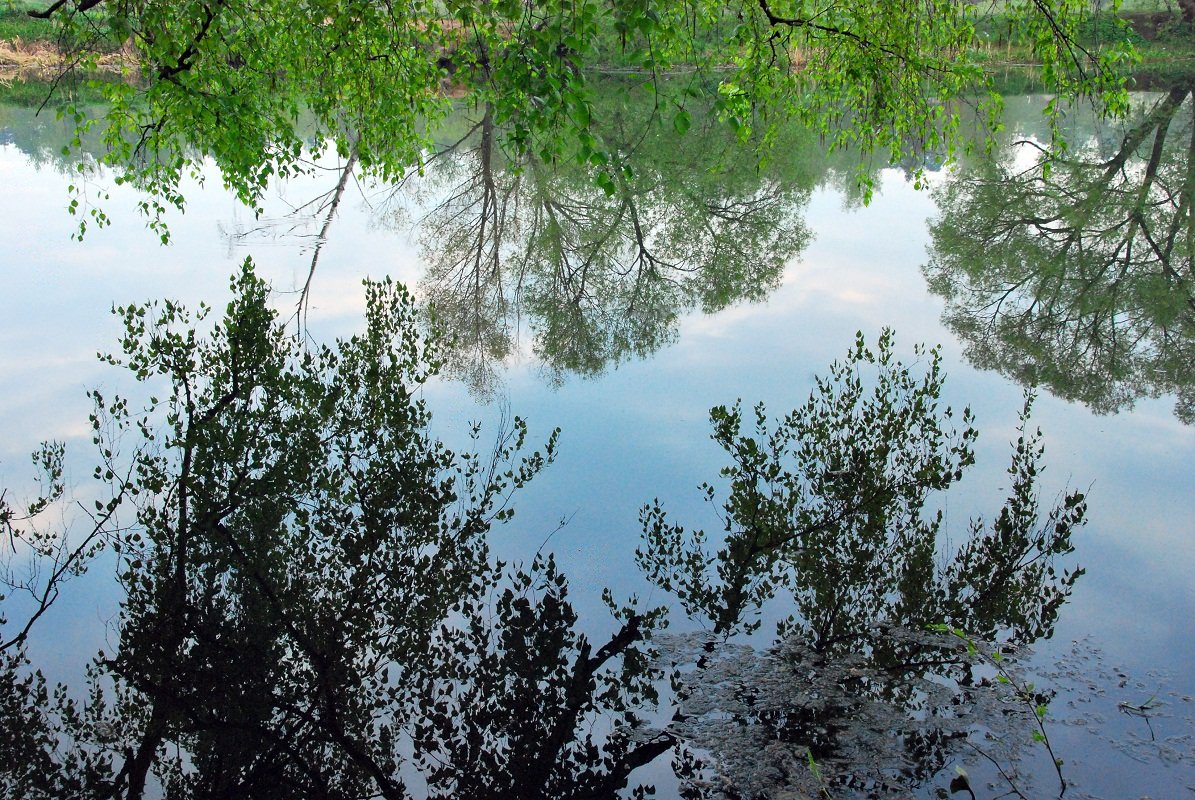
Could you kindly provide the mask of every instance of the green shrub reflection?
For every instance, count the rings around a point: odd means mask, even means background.
[[[1042,514],[1036,495],[1042,447],[1025,423],[1013,452],[1010,497],[991,522],[975,521],[961,545],[941,563],[943,517],[930,509],[973,462],[971,417],[938,407],[943,378],[936,351],[920,352],[921,373],[897,362],[888,332],[873,350],[862,341],[818,383],[808,402],[773,426],[759,407],[749,434],[740,407],[713,410],[714,437],[731,455],[720,550],[669,521],[659,503],[645,509],[641,567],[711,631],[697,636],[661,636],[670,611],[607,597],[613,632],[595,639],[569,598],[568,582],[549,555],[511,566],[493,559],[487,537],[514,514],[511,497],[555,458],[555,433],[539,451],[528,451],[526,423],[511,421],[492,452],[453,453],[431,437],[419,388],[442,363],[439,344],[422,338],[411,296],[389,281],[369,283],[366,332],[313,348],[285,333],[249,263],[233,281],[234,299],[218,320],[169,302],[118,309],[127,329],[114,363],[125,367],[155,395],[145,410],[93,391],[97,483],[107,491],[82,534],[44,524],[64,496],[61,447],[41,450],[45,495],[24,507],[0,495],[0,522],[13,549],[33,559],[31,573],[9,563],[4,583],[35,603],[4,608],[0,788],[18,797],[319,798],[604,798],[648,792],[641,768],[670,756],[685,796],[770,796],[818,781],[845,793],[866,785],[897,793],[936,781],[965,748],[975,720],[1006,733],[1007,752],[984,751],[996,762],[1029,745],[1039,699],[982,678],[989,648],[1010,649],[1048,635],[1079,572],[1056,571],[1084,514],[1083,496],[1073,493]],[[122,599],[109,650],[91,661],[85,697],[48,685],[26,658],[27,634],[73,576],[94,562],[102,548],[115,560]],[[788,614],[773,645],[759,650],[741,640],[766,602]],[[942,622],[984,642],[982,648],[928,627]]]

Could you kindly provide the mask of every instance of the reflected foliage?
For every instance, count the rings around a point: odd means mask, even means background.
[[[79,176],[79,180],[85,180],[91,167],[103,157],[105,146],[97,135],[89,135],[74,143],[75,132],[73,122],[57,117],[54,109],[38,110],[38,103],[49,89],[45,83],[31,83],[29,90],[39,99],[31,103],[19,102],[23,98],[6,96],[0,91],[0,147],[14,147],[25,155],[31,163],[40,169],[48,168]],[[65,153],[73,144],[77,148],[75,152]],[[21,84],[15,80],[12,89]],[[84,169],[78,168],[82,162]]]
[[[973,520],[962,544],[947,552],[940,497],[973,462],[971,415],[964,411],[955,430],[951,410],[937,407],[943,379],[937,351],[918,353],[927,363],[920,377],[895,359],[887,332],[872,351],[861,339],[845,361],[835,364],[804,405],[773,424],[759,405],[746,423],[740,406],[712,410],[713,438],[729,453],[729,493],[720,510],[725,529],[715,552],[703,530],[687,531],[669,518],[659,501],[643,509],[645,543],[636,556],[650,579],[676,595],[685,609],[722,637],[761,624],[753,615],[774,598],[796,610],[778,623],[776,645],[762,653],[720,652],[713,638],[700,648],[684,643],[671,657],[694,665],[681,696],[682,729],[711,749],[718,769],[738,773],[744,789],[725,792],[726,797],[764,797],[794,786],[810,792],[807,758],[832,766],[834,789],[863,795],[903,794],[933,778],[966,744],[971,715],[993,699],[976,685],[977,655],[954,639],[926,637],[928,626],[941,623],[986,640],[989,649],[1050,636],[1058,613],[1082,571],[1059,571],[1054,561],[1072,552],[1071,533],[1085,519],[1084,497],[1073,492],[1042,514],[1036,488],[1042,452],[1038,433],[1027,430],[1028,400],[1009,469],[1011,494],[992,521]],[[762,747],[767,754],[746,764],[747,755]],[[712,502],[716,489],[703,487]]]
[[[862,341],[818,383],[807,404],[773,425],[761,406],[748,433],[739,407],[713,409],[714,438],[730,453],[723,547],[710,554],[704,533],[685,533],[657,503],[645,509],[641,567],[713,631],[699,636],[660,636],[669,611],[604,598],[613,620],[607,635],[591,639],[551,555],[508,566],[491,558],[487,538],[514,513],[509,502],[555,455],[555,433],[541,451],[528,452],[523,421],[505,426],[492,453],[450,451],[428,435],[429,412],[417,393],[441,362],[436,343],[422,338],[411,296],[390,282],[368,283],[366,332],[311,349],[287,335],[268,306],[266,289],[247,264],[233,282],[234,299],[219,320],[169,302],[118,309],[126,328],[119,363],[156,394],[144,409],[92,392],[98,481],[111,499],[97,504],[89,541],[110,548],[123,594],[111,652],[94,658],[84,700],[47,684],[26,660],[24,634],[4,640],[0,785],[25,797],[308,798],[609,798],[650,794],[639,769],[667,757],[685,796],[761,797],[802,790],[810,776],[839,793],[896,794],[937,781],[968,743],[999,765],[1024,749],[1046,698],[1032,695],[999,660],[1006,649],[1048,635],[1079,572],[1055,570],[1086,510],[1078,493],[1042,514],[1036,491],[1040,441],[1024,424],[1012,458],[1010,497],[991,523],[973,522],[963,543],[943,558],[942,519],[934,504],[973,461],[971,417],[937,405],[943,379],[936,351],[918,351],[923,375],[897,362],[888,332],[872,351]],[[0,497],[6,533],[45,562],[83,569],[98,553],[28,532],[36,515],[60,497],[61,449],[49,446],[40,455],[50,486],[25,511]],[[783,616],[774,646],[758,651],[731,638],[755,627],[765,606]],[[975,722],[1007,734],[1000,750],[972,741]],[[1006,682],[979,677],[991,666]]]
[[[433,796],[609,797],[626,783],[630,770],[672,746],[671,740],[631,740],[640,723],[625,712],[653,693],[653,673],[639,650],[655,619],[620,609],[618,632],[599,646],[577,631],[564,580],[549,561],[509,570],[489,559],[485,536],[492,524],[510,518],[509,494],[535,476],[554,454],[554,435],[543,452],[524,452],[525,424],[515,419],[491,456],[452,453],[426,435],[428,413],[415,394],[437,364],[436,351],[417,336],[410,297],[390,283],[369,284],[367,332],[311,352],[285,335],[267,305],[265,288],[248,267],[234,282],[236,298],[205,336],[205,309],[194,316],[172,303],[120,308],[127,330],[120,362],[162,396],[139,413],[125,400],[99,397],[92,420],[102,463],[95,476],[121,490],[114,504],[134,519],[102,528],[105,540],[118,559],[123,598],[113,653],[96,657],[86,706],[78,709],[62,691],[52,703],[39,676],[22,678],[22,648],[6,659],[5,776],[26,797],[409,797],[408,779],[421,774]],[[606,716],[620,721],[621,737],[598,737],[591,727]],[[30,769],[43,776],[27,785]]]
[[[1043,151],[1035,142],[1020,142],[1000,160],[970,166],[938,192],[941,219],[934,224],[932,257],[925,269],[931,288],[947,300],[945,322],[967,342],[967,355],[980,367],[997,370],[1022,383],[1042,385],[1062,397],[1083,402],[1102,414],[1129,407],[1137,398],[1176,394],[1176,414],[1188,424],[1195,420],[1195,294],[1193,287],[1195,161],[1191,87],[1183,84],[1142,103],[1118,137],[1108,132],[1080,142],[1062,154]]]
[[[423,718],[413,728],[417,760],[432,786],[429,796],[443,798],[474,797],[581,798],[613,798],[628,785],[629,773],[674,748],[675,737],[647,727],[639,715],[657,701],[656,682],[662,677],[642,647],[656,621],[624,610],[621,628],[596,650],[576,629],[578,616],[567,599],[567,582],[551,562],[537,559],[530,572],[517,571],[503,588],[492,582],[487,591],[498,595],[496,602],[480,592],[470,592],[461,603],[467,624],[439,641],[434,661],[441,671],[420,676],[417,697]],[[605,715],[596,730],[593,722],[597,714]]]
[[[679,698],[681,711],[670,730],[707,755],[705,768],[718,779],[693,789],[706,789],[704,796],[724,799],[810,797],[874,798],[946,795],[945,791],[971,784],[950,767],[958,765],[1000,787],[998,796],[1045,797],[1059,794],[1048,768],[1019,769],[1017,764],[1030,759],[1037,702],[1048,702],[1048,695],[1021,694],[1019,661],[1028,651],[993,648],[992,643],[971,642],[987,651],[971,650],[958,636],[879,623],[855,638],[855,648],[827,654],[799,636],[785,636],[765,649],[703,636],[662,636],[657,645],[667,658],[692,670]],[[999,653],[1006,682],[979,677],[991,673],[990,653]],[[1005,772],[985,775],[989,758]]]
[[[651,353],[674,338],[679,316],[693,307],[711,313],[738,302],[763,300],[778,285],[785,262],[797,256],[810,239],[801,217],[818,170],[826,170],[809,133],[787,131],[776,158],[760,168],[759,154],[717,125],[713,114],[692,113],[684,138],[662,123],[657,107],[636,83],[609,83],[598,97],[591,126],[610,146],[608,154],[586,160],[527,152],[514,156],[501,148],[502,134],[492,107],[483,107],[463,138],[438,153],[426,177],[403,186],[404,193],[389,199],[393,210],[412,193],[421,218],[420,241],[426,271],[420,288],[457,345],[448,356],[449,368],[483,393],[497,382],[496,365],[515,351],[521,324],[531,329],[535,354],[557,381],[567,374],[595,375],[626,360]]]
[[[755,408],[745,433],[742,407],[712,409],[713,437],[732,458],[722,472],[731,485],[720,511],[725,531],[720,549],[711,553],[704,530],[688,531],[670,520],[659,502],[643,509],[645,545],[638,553],[639,563],[657,584],[675,593],[689,614],[709,621],[717,633],[758,626],[748,616],[781,589],[792,595],[800,612],[782,625],[782,631],[797,630],[821,649],[851,648],[853,637],[881,619],[913,627],[943,621],[985,637],[1007,628],[1014,639],[1031,640],[1048,634],[1077,574],[1055,575],[1050,561],[1071,551],[1070,531],[1085,515],[1082,494],[1070,494],[1041,521],[1035,482],[1042,450],[1036,434],[1021,432],[1010,466],[1013,493],[991,524],[974,521],[967,541],[943,569],[936,566],[943,516],[934,506],[935,494],[948,490],[974,461],[972,443],[977,435],[968,409],[960,416],[961,431],[952,427],[953,410],[937,408],[943,379],[938,351],[919,352],[929,363],[920,378],[894,359],[890,333],[883,334],[874,352],[860,339],[847,360],[835,364],[804,405],[771,426],[762,405]],[[703,489],[712,502],[716,490],[707,484]],[[874,385],[863,377],[864,369],[874,372]]]

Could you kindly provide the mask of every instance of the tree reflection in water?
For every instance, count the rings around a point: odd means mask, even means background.
[[[196,332],[200,320],[172,302],[119,309],[127,329],[119,362],[160,394],[142,414],[120,399],[95,396],[94,431],[101,461],[95,475],[114,491],[89,540],[115,551],[122,599],[111,652],[94,658],[84,705],[62,690],[52,695],[24,661],[24,633],[4,640],[0,783],[6,796],[27,798],[108,797],[226,798],[613,797],[634,768],[672,747],[671,739],[633,737],[644,726],[634,714],[656,691],[642,647],[658,615],[619,611],[619,630],[595,646],[577,630],[564,579],[548,559],[509,569],[489,556],[487,532],[513,514],[507,501],[553,458],[554,434],[540,452],[526,452],[526,424],[514,419],[491,453],[453,453],[426,433],[430,415],[416,395],[438,361],[434,344],[421,339],[411,296],[390,282],[368,284],[367,332],[313,350],[285,332],[268,305],[266,288],[246,262],[225,315],[205,334]],[[24,515],[3,501],[0,518],[15,547],[38,547],[38,564],[63,570],[3,573],[8,586],[51,597],[94,555],[65,537],[37,534],[38,503]],[[61,492],[61,460],[51,448],[43,462],[55,492]]]
[[[1011,494],[992,521],[975,520],[957,550],[947,548],[938,502],[971,463],[975,432],[965,411],[954,429],[950,410],[936,408],[943,378],[937,353],[931,350],[924,374],[916,375],[894,358],[889,333],[873,352],[860,341],[845,361],[834,365],[804,405],[772,424],[761,406],[748,416],[738,407],[713,409],[714,437],[730,456],[728,497],[721,505],[725,537],[715,553],[706,546],[706,534],[673,524],[658,503],[645,508],[640,564],[657,584],[676,593],[688,613],[708,621],[715,636],[664,638],[660,644],[672,662],[687,665],[673,731],[691,746],[707,752],[715,770],[731,782],[726,797],[777,797],[831,787],[833,796],[902,796],[941,780],[943,767],[969,754],[1006,764],[1031,740],[1037,702],[1015,696],[1018,683],[991,682],[995,661],[1052,632],[1058,614],[1081,571],[1059,571],[1053,562],[1073,551],[1070,535],[1085,519],[1084,498],[1073,492],[1043,514],[1039,507],[1040,435],[1028,428],[1028,400],[1010,466]],[[761,624],[752,615],[771,599],[793,612],[778,625],[776,643],[763,650],[725,645],[727,635]],[[936,624],[981,640],[983,645],[930,631]],[[971,736],[984,726],[1000,747]],[[1025,788],[1009,773],[1009,790]]]
[[[86,703],[50,690],[25,660],[24,633],[4,640],[0,787],[22,797],[333,798],[368,797],[603,798],[648,792],[638,769],[670,754],[685,796],[763,797],[799,790],[812,775],[841,791],[904,792],[932,784],[969,743],[1003,765],[1006,753],[972,741],[970,722],[1006,733],[1008,754],[1031,743],[1025,720],[1000,702],[1037,703],[985,678],[985,652],[1047,636],[1079,572],[1055,571],[1085,513],[1078,493],[1041,515],[1036,487],[1041,451],[1037,436],[1025,428],[1012,456],[1010,498],[991,523],[975,522],[962,545],[940,564],[942,516],[928,510],[973,461],[971,416],[937,408],[943,378],[936,352],[919,353],[920,375],[895,360],[890,333],[870,350],[861,339],[801,407],[771,428],[761,407],[748,434],[739,408],[713,410],[714,437],[732,457],[721,549],[708,553],[705,536],[670,523],[659,502],[645,508],[641,567],[713,633],[700,639],[656,637],[670,611],[607,599],[615,631],[592,640],[550,556],[518,567],[495,562],[486,543],[492,527],[511,518],[510,498],[554,457],[555,435],[540,452],[526,452],[526,425],[515,419],[492,453],[451,453],[426,433],[429,415],[417,392],[439,361],[435,343],[421,339],[411,297],[389,282],[370,284],[366,333],[313,350],[286,333],[268,306],[266,289],[246,263],[225,316],[206,335],[194,332],[198,321],[174,303],[120,309],[127,328],[119,360],[162,396],[141,416],[122,400],[94,397],[98,476],[113,491],[89,538],[116,551],[123,599],[112,650],[93,661]],[[65,538],[37,535],[38,502],[22,513],[5,499],[0,512],[9,539],[37,549],[47,571],[4,575],[9,586],[50,598],[95,554]],[[737,642],[767,603],[791,606],[774,646],[756,652]],[[933,623],[988,641],[978,650],[926,632]],[[52,447],[42,460],[52,494],[61,488],[61,461]]]
[[[937,353],[920,351],[921,375],[898,363],[889,333],[871,350],[861,339],[800,408],[776,423],[735,406],[712,411],[713,437],[731,457],[721,535],[685,531],[656,503],[644,509],[640,567],[710,633],[660,635],[671,610],[609,601],[615,631],[592,641],[551,558],[500,565],[485,543],[493,524],[507,520],[509,494],[538,474],[554,451],[526,454],[520,421],[492,455],[451,453],[430,437],[418,386],[443,363],[484,392],[526,318],[550,372],[592,374],[669,342],[681,312],[764,298],[809,239],[799,214],[827,161],[813,157],[803,132],[777,147],[768,167],[699,118],[682,141],[657,130],[650,106],[623,103],[612,92],[594,123],[617,163],[613,183],[598,184],[589,165],[505,160],[489,109],[435,161],[425,182],[403,186],[424,204],[425,296],[453,347],[421,339],[411,299],[389,284],[371,284],[367,333],[325,348],[305,349],[281,331],[250,268],[236,280],[237,299],[210,339],[191,337],[192,320],[176,305],[126,312],[125,359],[138,377],[167,383],[154,425],[97,396],[96,436],[114,502],[133,516],[119,525],[99,515],[96,534],[120,553],[124,601],[115,652],[96,658],[86,705],[50,693],[25,661],[20,637],[4,641],[4,708],[0,787],[28,797],[141,797],[156,787],[167,797],[608,797],[645,790],[637,770],[668,755],[685,796],[766,797],[831,788],[837,794],[900,794],[942,785],[944,768],[977,749],[1003,767],[1030,743],[1036,700],[995,678],[990,652],[1010,653],[1049,634],[1079,572],[1055,571],[1085,513],[1078,493],[1042,514],[1037,498],[1040,440],[1025,424],[1012,458],[1012,494],[992,521],[974,523],[959,548],[947,552],[936,504],[972,463],[972,417],[937,407],[942,378]],[[786,618],[768,647],[744,643],[764,607]],[[352,166],[351,156],[323,207],[330,222]],[[80,567],[87,553],[57,549],[51,536],[41,550]],[[111,433],[143,441],[121,464]],[[15,542],[29,533],[5,504],[4,529]],[[975,740],[981,728],[1000,737],[1000,747]],[[927,630],[940,623],[979,642]]]
[[[801,216],[814,184],[813,169],[825,169],[824,157],[814,158],[813,136],[793,130],[771,146],[772,158],[761,167],[761,152],[744,147],[709,114],[693,113],[694,122],[683,137],[664,129],[651,101],[616,85],[601,95],[591,128],[611,160],[600,164],[553,157],[549,162],[531,153],[513,162],[506,157],[491,108],[482,108],[465,136],[436,156],[425,177],[404,184],[401,191],[414,195],[421,210],[419,233],[425,271],[419,287],[454,343],[446,367],[483,394],[494,386],[497,365],[512,353],[522,320],[532,331],[534,352],[554,381],[570,374],[595,375],[630,358],[647,355],[674,339],[678,317],[694,307],[710,313],[739,302],[762,300],[778,286],[784,265],[801,252],[810,238]],[[617,177],[603,182],[604,168]]]
[[[947,299],[946,323],[967,342],[967,354],[977,366],[997,370],[1020,383],[1042,385],[1059,396],[1083,402],[1102,414],[1129,407],[1137,398],[1176,394],[1176,414],[1187,423],[1195,422],[1195,228],[1192,205],[1195,194],[1195,127],[1192,123],[1192,86],[1183,84],[1140,104],[1116,143],[1096,138],[1073,143],[1067,151],[1049,152],[1033,141],[1021,141],[1002,156],[964,169],[937,193],[941,217],[932,227],[933,245],[926,273],[932,290]]]

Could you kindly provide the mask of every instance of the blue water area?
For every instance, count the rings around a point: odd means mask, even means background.
[[[979,432],[976,466],[939,504],[954,542],[966,536],[968,518],[995,515],[1010,488],[1006,468],[1025,388],[1000,370],[972,364],[968,342],[944,322],[948,302],[928,287],[923,268],[931,259],[931,226],[960,210],[940,205],[967,166],[930,171],[921,190],[901,168],[878,169],[871,203],[858,203],[847,171],[830,170],[792,202],[809,240],[780,263],[769,291],[707,311],[700,302],[681,302],[652,347],[631,348],[581,375],[544,361],[546,320],[529,307],[504,321],[508,344],[483,388],[450,374],[421,389],[433,417],[432,434],[463,448],[471,420],[493,432],[512,413],[528,419],[533,443],[560,426],[560,456],[515,499],[516,516],[493,532],[496,554],[516,561],[550,549],[567,575],[586,630],[598,637],[616,628],[599,599],[603,589],[656,604],[669,602],[634,566],[641,506],[657,497],[685,525],[719,532],[721,523],[698,487],[708,480],[718,489],[725,455],[710,437],[709,408],[741,399],[780,415],[802,403],[831,362],[844,356],[860,331],[871,341],[890,326],[900,358],[913,362],[915,343],[939,344],[948,376],[942,403],[973,410]],[[336,158],[325,158],[312,176],[272,188],[259,218],[222,190],[214,168],[204,186],[186,186],[187,211],[168,215],[172,243],[162,246],[135,207],[140,197],[102,169],[81,174],[37,147],[29,109],[5,109],[0,120],[0,386],[0,476],[14,494],[31,488],[27,454],[44,438],[66,442],[69,483],[85,505],[93,495],[86,389],[141,392],[95,354],[114,347],[120,329],[112,305],[163,297],[220,307],[229,299],[228,277],[249,254],[274,288],[280,315],[290,317],[319,247],[305,315],[307,333],[318,341],[363,329],[363,277],[390,275],[424,298],[435,291],[424,268],[448,247],[422,227],[453,181],[408,186],[401,195],[363,181],[350,183],[326,232],[325,206],[303,206],[335,186]],[[1087,492],[1090,516],[1066,565],[1085,569],[1051,639],[1037,642],[1030,672],[1058,691],[1048,718],[1051,741],[1079,795],[1185,797],[1195,786],[1195,674],[1195,428],[1175,415],[1176,396],[1168,384],[1157,397],[1148,386],[1108,414],[1040,388],[1032,419],[1043,431],[1045,470],[1038,483],[1043,504],[1069,489]],[[71,583],[31,639],[30,656],[54,679],[73,680],[97,650],[111,647],[118,598],[103,560],[88,575]],[[101,203],[112,224],[73,241],[79,218],[66,213],[70,185],[83,188],[85,203]],[[1040,135],[1037,98],[1009,98],[1009,140]],[[675,630],[696,628],[677,611]],[[1049,768],[1034,783],[1048,793]]]

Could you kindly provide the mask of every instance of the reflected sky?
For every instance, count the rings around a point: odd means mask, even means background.
[[[501,401],[483,406],[460,383],[438,380],[424,390],[434,416],[433,432],[451,445],[465,445],[468,420],[482,420],[492,430],[504,406],[530,421],[533,439],[562,427],[559,460],[519,496],[515,521],[496,532],[499,555],[526,559],[546,541],[570,576],[578,604],[596,609],[600,589],[651,594],[632,563],[641,504],[659,496],[681,520],[718,527],[696,486],[717,476],[723,453],[708,437],[707,409],[720,403],[763,401],[775,415],[804,401],[814,377],[845,352],[859,329],[873,339],[884,325],[896,329],[898,353],[909,358],[914,342],[941,343],[949,375],[944,401],[976,412],[979,464],[948,499],[949,528],[962,535],[968,516],[995,513],[1004,497],[1008,443],[1014,439],[1022,390],[997,374],[975,370],[962,358],[962,347],[940,323],[944,302],[928,292],[919,268],[926,261],[927,221],[938,212],[929,193],[914,190],[899,171],[887,170],[869,207],[845,209],[842,195],[826,187],[813,193],[804,219],[814,238],[766,301],[681,318],[677,339],[650,358],[552,388],[525,349],[507,369]],[[92,180],[112,193],[104,206],[113,226],[89,231],[81,244],[70,239],[76,223],[66,212],[68,177],[47,164],[37,167],[12,143],[0,145],[0,388],[0,476],[14,489],[27,485],[28,452],[43,438],[66,439],[76,488],[86,498],[89,470],[86,387],[122,387],[123,375],[96,362],[95,352],[113,348],[118,329],[111,305],[160,297],[222,305],[229,297],[228,276],[247,254],[279,291],[278,306],[288,316],[309,266],[312,241],[279,230],[237,241],[227,234],[258,224],[212,177],[203,189],[186,187],[187,211],[169,218],[173,242],[165,248],[145,229],[132,192],[101,177]],[[1044,502],[1068,487],[1089,488],[1090,522],[1075,538],[1078,562],[1087,568],[1051,642],[1038,645],[1044,659],[1065,652],[1074,638],[1089,637],[1112,663],[1134,676],[1169,670],[1169,688],[1195,695],[1195,498],[1195,430],[1174,419],[1171,399],[1140,400],[1132,411],[1098,417],[1082,406],[1042,395],[1033,418],[1045,433]],[[365,190],[351,186],[321,257],[312,290],[309,324],[316,339],[361,329],[362,277],[389,275],[414,287],[420,275],[415,234],[379,226]],[[66,661],[103,645],[104,583],[94,574],[46,621],[32,651]],[[1190,769],[1143,766],[1125,757],[1115,776],[1106,774],[1108,793],[1165,796],[1195,780]],[[267,198],[266,217],[277,218],[336,180],[330,172],[295,182]],[[589,621],[595,632],[614,628],[599,610]],[[1195,714],[1176,700],[1174,724]],[[314,220],[299,232],[311,235],[320,227]]]

